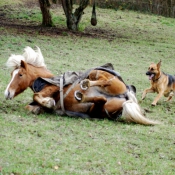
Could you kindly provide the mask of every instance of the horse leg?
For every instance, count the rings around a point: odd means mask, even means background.
[[[36,105],[28,104],[29,105],[25,106],[25,110],[26,109],[30,112],[37,115],[43,113],[44,111],[44,110],[40,105]]]
[[[106,71],[96,70],[92,70],[89,74],[90,86],[101,86],[106,87],[104,86],[109,86],[111,85],[111,81],[109,81],[115,77],[109,73],[105,72]]]
[[[38,102],[33,101],[33,102],[29,104],[26,106],[25,105],[25,109],[26,109],[30,112],[36,115],[46,112],[50,113],[53,112],[53,109],[49,109],[44,107],[37,103]]]
[[[35,94],[34,95],[34,100],[43,106],[49,108],[51,108],[55,106],[55,100],[53,98],[49,97],[43,97],[42,94],[38,93],[37,93]]]
[[[89,75],[89,79],[86,79],[82,81],[80,86],[82,90],[86,90],[90,87],[94,86],[98,86],[102,88],[100,89],[103,90],[108,93],[114,95],[124,94],[127,90],[127,88],[126,86],[118,77],[111,74],[107,72],[98,70],[92,70]]]
[[[108,73],[107,74],[106,76],[106,72],[97,70],[92,70],[89,74],[89,79],[86,79],[82,81],[80,86],[82,90],[87,90],[89,87],[94,86],[103,86],[103,87],[111,85],[110,81],[108,81],[110,77],[113,76],[114,75],[112,75]],[[109,77],[107,76],[111,76]]]
[[[42,106],[46,107],[47,108],[52,108],[54,107],[56,103],[53,97],[55,94],[59,92],[59,88],[57,86],[53,85],[46,85],[48,86],[44,87],[44,89],[39,92],[34,94],[33,99]]]
[[[80,102],[83,103],[90,102],[94,103],[98,103],[102,101],[106,103],[107,99],[105,97],[101,96],[94,96],[96,97],[92,96],[94,97],[88,96],[87,96],[83,94],[79,91],[75,91],[74,96],[75,94],[75,99]]]
[[[78,91],[75,91],[75,97],[79,102],[84,103],[93,103],[93,104],[90,108],[88,114],[89,112],[89,115],[93,118],[101,118],[104,117],[100,114],[102,113],[104,104],[108,101],[107,100],[105,97],[101,96],[90,97],[85,95]]]
[[[107,101],[104,106],[104,114],[107,118],[112,119],[113,119],[113,120],[118,118],[122,113],[123,107],[122,108],[123,103],[127,100],[124,98],[118,98],[114,97],[116,98],[112,98]]]
[[[110,86],[111,85],[110,81],[106,80],[100,80],[92,81],[88,79],[84,79],[86,80],[81,81],[80,86],[82,90],[86,90],[90,87],[95,86],[104,86],[105,87],[106,86]]]

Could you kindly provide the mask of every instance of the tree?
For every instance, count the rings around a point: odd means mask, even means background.
[[[49,27],[53,26],[53,23],[52,18],[50,12],[50,8],[51,4],[50,4],[49,0],[39,0],[40,7],[42,14],[42,25],[44,26],[48,26]]]
[[[83,13],[84,9],[88,6],[89,0],[80,0],[80,3],[78,8],[73,12],[73,0],[61,0],[61,1],[66,18],[67,28],[70,30],[77,31],[79,26],[79,21],[80,23]],[[42,12],[42,17],[43,17],[42,21],[42,25],[45,26],[53,26],[53,24],[50,12],[49,10],[51,5],[49,0],[39,0],[40,8]],[[92,12],[91,23],[94,27],[97,23],[95,8],[95,0],[94,1],[93,9]],[[58,0],[52,0],[52,3],[57,3]]]
[[[87,7],[89,0],[81,0],[80,3],[79,7],[76,9],[74,13],[73,12],[73,4],[72,0],[61,0],[64,11],[66,16],[67,22],[67,28],[71,30],[75,30],[74,31],[78,30],[78,26],[80,21],[83,14],[83,10]]]

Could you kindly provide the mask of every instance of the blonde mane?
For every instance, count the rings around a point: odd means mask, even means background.
[[[11,55],[7,61],[6,64],[7,67],[13,70],[19,68],[21,64],[21,60],[25,61],[25,62],[30,64],[36,67],[43,67],[47,68],[46,67],[43,56],[39,47],[36,47],[36,50],[33,50],[31,47],[27,46],[24,50],[24,51],[23,55]]]

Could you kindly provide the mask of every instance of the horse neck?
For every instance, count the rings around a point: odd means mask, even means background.
[[[49,70],[44,67],[36,67],[29,64],[28,63],[28,68],[27,72],[28,70],[28,75],[27,77],[29,81],[29,87],[31,87],[33,83],[36,79],[40,77],[45,78],[49,78],[54,76]]]

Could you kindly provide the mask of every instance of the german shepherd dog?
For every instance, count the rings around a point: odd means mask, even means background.
[[[159,63],[155,64],[156,63],[151,63],[151,65],[149,67],[147,72],[146,73],[147,76],[149,76],[149,80],[151,81],[151,87],[147,89],[144,90],[142,96],[142,100],[144,99],[147,93],[153,93],[157,92],[158,94],[152,103],[152,106],[156,106],[157,103],[160,98],[164,95],[166,97],[168,97],[166,101],[170,101],[175,92],[175,76],[170,75],[166,74],[160,70],[161,62],[161,60]]]

